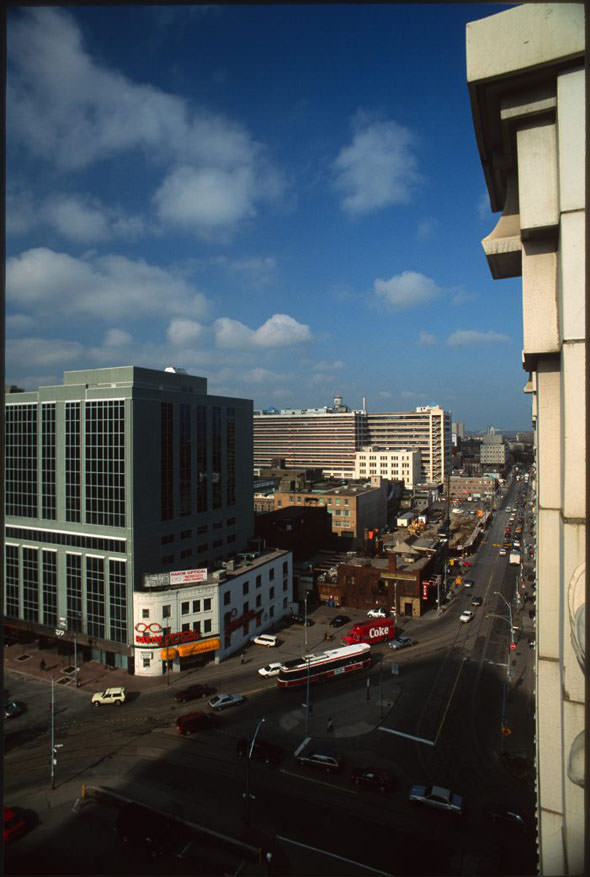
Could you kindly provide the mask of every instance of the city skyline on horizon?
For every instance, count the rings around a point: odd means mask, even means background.
[[[465,71],[465,24],[507,8],[503,5],[453,4],[433,6],[389,6],[12,8],[7,21],[7,335],[6,382],[29,389],[60,382],[62,371],[129,364],[163,369],[170,363],[207,378],[211,393],[253,399],[254,408],[321,407],[342,391],[351,408],[360,408],[365,395],[374,411],[410,411],[419,405],[438,404],[475,431],[495,422],[515,431],[530,424],[530,402],[523,392],[520,278],[493,282],[479,241],[494,227],[474,136]]]

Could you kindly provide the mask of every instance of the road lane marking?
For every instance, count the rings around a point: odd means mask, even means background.
[[[281,769],[280,773],[313,783],[322,785],[331,788],[336,789],[340,792],[345,792],[353,796],[358,796],[358,792],[355,790],[351,790],[345,787],[317,779],[314,777],[309,777],[302,774],[293,772],[285,769]]]
[[[383,875],[383,877],[394,877],[390,872],[385,872],[359,862],[339,855],[323,849],[314,847],[310,845],[280,835],[276,835],[277,839],[290,844],[318,853],[328,856],[353,865],[376,874]]]
[[[436,741],[432,741],[424,738],[397,730],[388,728],[382,726],[378,726],[378,730],[404,737],[405,738],[428,745],[434,746]]]

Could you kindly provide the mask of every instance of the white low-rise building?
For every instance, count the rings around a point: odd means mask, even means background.
[[[149,575],[144,580],[145,590],[134,592],[134,618],[133,641],[135,675],[158,676],[166,672],[177,672],[197,666],[209,658],[217,663],[244,648],[253,636],[269,629],[287,613],[292,601],[292,553],[281,550],[239,555],[237,559],[226,563],[224,569],[211,572],[204,568]]]
[[[400,449],[391,449],[371,446],[364,448],[356,453],[354,475],[355,479],[378,477],[391,481],[404,481],[406,487],[411,488],[420,480],[421,466],[421,454],[419,450]]]

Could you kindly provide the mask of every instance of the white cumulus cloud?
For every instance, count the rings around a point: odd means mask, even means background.
[[[432,346],[436,344],[436,338],[435,334],[423,331],[419,335],[419,342],[420,346]]]
[[[104,338],[104,346],[108,348],[121,348],[130,345],[132,341],[132,335],[127,331],[117,328],[112,328],[107,331]]]
[[[451,346],[477,346],[484,344],[504,343],[510,341],[510,336],[490,330],[486,332],[474,330],[456,330],[448,336],[447,343]]]
[[[202,327],[200,323],[194,320],[180,319],[176,319],[171,321],[167,331],[167,338],[174,346],[182,346],[193,343],[202,333]]]
[[[74,315],[102,320],[139,319],[149,316],[174,314],[193,318],[205,315],[208,310],[207,298],[174,272],[152,265],[141,259],[134,260],[118,255],[75,257],[43,247],[31,249],[9,259],[6,268],[7,299],[14,309],[23,312],[33,312],[40,318],[57,320]]]
[[[424,305],[440,296],[441,290],[432,279],[420,273],[411,271],[406,271],[387,280],[377,278],[374,282],[375,293],[380,297],[390,306],[394,308],[403,308]]]
[[[147,84],[135,82],[116,70],[110,70],[86,51],[80,29],[66,9],[32,8],[17,11],[10,22],[7,86],[7,104],[12,142],[39,160],[67,173],[79,171],[98,161],[112,159],[123,154],[138,154],[163,170],[155,184],[154,204],[160,219],[206,238],[223,230],[228,235],[239,221],[255,215],[260,204],[279,198],[285,187],[283,176],[272,164],[263,145],[255,140],[245,127],[231,119],[191,105],[187,100]],[[80,235],[89,224],[102,236],[114,231],[112,218],[102,219],[86,205]],[[54,218],[67,228],[61,216],[76,205],[64,204]],[[129,234],[137,230],[128,221],[118,229]],[[16,229],[27,218],[22,212],[12,220]]]
[[[361,215],[396,204],[407,202],[421,178],[417,170],[417,162],[413,152],[414,136],[410,131],[393,120],[372,120],[362,113],[358,113],[353,123],[354,132],[352,141],[341,149],[334,163],[335,178],[334,184],[341,197],[341,208],[350,215]]]
[[[311,340],[312,335],[308,326],[300,323],[288,315],[282,314],[275,314],[256,330],[251,329],[239,321],[225,317],[216,320],[214,325],[217,345],[221,347],[247,347],[270,348],[280,346],[290,346]]]

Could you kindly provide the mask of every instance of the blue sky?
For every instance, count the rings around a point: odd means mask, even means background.
[[[310,407],[328,404],[337,393],[354,409],[366,398],[369,411],[402,411],[426,404],[441,404],[469,429],[530,427],[530,402],[523,394],[521,293],[519,280],[492,281],[480,242],[498,220],[490,211],[472,125],[465,70],[465,23],[505,9],[506,5],[460,5],[124,7],[11,9],[8,20],[7,137],[7,382],[29,389],[61,382],[63,370],[132,364],[154,368],[176,365],[208,379],[210,393],[251,398],[256,407]]]

